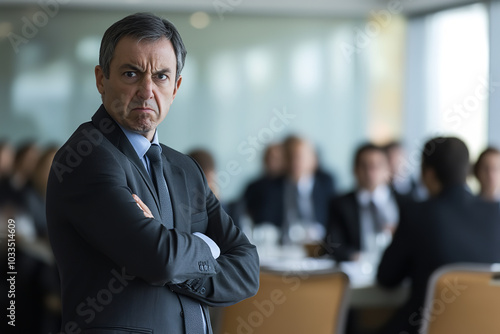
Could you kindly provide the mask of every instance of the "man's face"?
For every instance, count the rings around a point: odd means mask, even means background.
[[[380,185],[388,183],[390,173],[388,160],[386,155],[382,152],[374,150],[369,150],[362,153],[359,159],[359,162],[355,169],[355,174],[359,187],[371,191],[375,190]]]
[[[308,143],[304,142],[300,142],[294,144],[288,148],[287,157],[287,162],[289,170],[289,175],[295,182],[299,181],[301,177],[313,174],[316,167],[316,159],[314,151],[312,147]]]
[[[496,190],[500,188],[500,155],[493,153],[484,156],[483,160],[478,170],[478,178],[482,188],[488,188],[490,187]]]
[[[165,38],[155,41],[144,40],[140,42],[130,37],[125,36],[117,44],[110,65],[110,71],[109,78],[105,78],[101,66],[96,66],[95,72],[97,88],[101,95],[105,108],[115,121],[125,128],[143,135],[151,141],[156,129],[166,116],[180,86],[182,78],[175,80],[176,72],[176,57],[171,41]]]

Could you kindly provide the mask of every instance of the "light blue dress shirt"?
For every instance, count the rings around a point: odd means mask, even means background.
[[[119,125],[129,141],[132,145],[138,156],[143,163],[146,169],[151,177],[151,172],[149,159],[146,154],[152,144],[157,144],[160,148],[161,153],[161,147],[159,144],[158,136],[158,132],[156,130],[153,139],[151,142],[145,137],[142,135],[132,131],[126,129],[120,125]]]

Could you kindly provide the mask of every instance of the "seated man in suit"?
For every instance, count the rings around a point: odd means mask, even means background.
[[[282,243],[304,243],[321,240],[324,234],[328,209],[328,200],[334,193],[334,183],[332,177],[319,169],[316,154],[311,143],[305,139],[295,136],[290,136],[283,143],[285,162],[285,175],[276,179],[265,195],[260,216],[262,220],[255,223],[271,222],[281,229]]]
[[[325,241],[331,251],[334,258],[339,261],[354,261],[358,260],[362,252],[372,252],[374,247],[377,247],[376,242],[378,233],[392,233],[399,219],[399,212],[396,194],[392,192],[388,185],[389,179],[389,164],[387,156],[382,147],[367,143],[360,146],[356,151],[353,170],[357,183],[357,189],[344,195],[338,197],[331,200],[330,206],[327,237]]]
[[[161,334],[179,333],[194,334],[212,333],[207,306],[223,306],[233,304],[255,294],[258,289],[259,263],[256,250],[224,211],[210,188],[202,171],[193,159],[159,143],[157,127],[166,116],[182,81],[181,73],[186,51],[179,33],[170,22],[151,14],[139,13],[128,16],[112,25],[103,36],[98,64],[95,69],[96,83],[103,103],[90,121],[81,125],[57,153],[52,166],[47,191],[47,216],[49,236],[60,273],[62,290],[62,332],[94,334],[150,333]]]
[[[254,223],[260,223],[265,222],[268,216],[266,209],[270,209],[266,205],[266,201],[268,194],[272,193],[277,184],[276,181],[278,178],[282,177],[285,171],[284,151],[282,143],[275,143],[268,146],[265,151],[263,157],[263,174],[257,179],[248,184],[244,192],[242,200],[244,205],[244,211]]]
[[[423,316],[422,309],[429,276],[442,265],[459,262],[468,262],[491,263],[500,261],[500,220],[498,204],[486,202],[470,193],[466,188],[466,178],[469,172],[469,154],[466,146],[459,138],[434,138],[425,144],[422,154],[422,177],[431,197],[426,201],[405,206],[401,213],[401,219],[390,246],[386,250],[379,267],[377,277],[379,284],[385,287],[396,287],[409,278],[411,282],[411,294],[407,303],[401,308],[383,331],[388,334],[401,333],[417,333]]]

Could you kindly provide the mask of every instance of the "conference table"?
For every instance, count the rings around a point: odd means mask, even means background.
[[[342,271],[348,275],[350,282],[350,306],[353,308],[395,308],[403,304],[408,297],[409,292],[408,285],[403,285],[398,288],[389,290],[381,287],[377,284],[375,278],[377,263],[368,263],[360,261],[354,262],[342,262],[338,263],[330,258],[318,258],[308,257],[305,248],[299,245],[294,245],[290,246],[283,246],[277,247],[271,250],[267,249],[259,249],[261,271],[287,274],[288,273],[295,273],[307,275],[326,273],[334,271]]]

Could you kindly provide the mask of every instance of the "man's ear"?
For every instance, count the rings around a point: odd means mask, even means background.
[[[173,101],[174,100],[182,81],[182,75],[180,75],[179,78],[178,78],[174,88],[173,92],[172,103]]]
[[[441,183],[438,178],[435,169],[431,167],[426,166],[422,166],[421,178],[423,183],[431,195],[434,196],[438,194],[441,191],[442,187]]]
[[[103,71],[100,65],[98,65],[95,67],[95,71],[96,85],[98,90],[101,95],[104,95],[105,90],[104,89],[104,79],[105,79]]]

